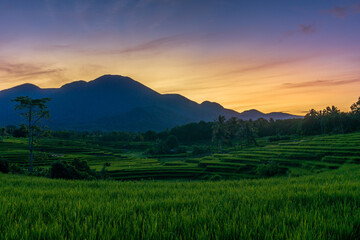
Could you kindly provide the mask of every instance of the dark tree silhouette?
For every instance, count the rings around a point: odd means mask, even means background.
[[[357,102],[353,103],[350,108],[352,113],[358,115],[360,115],[360,97],[359,97]]]
[[[219,115],[218,119],[214,122],[213,127],[213,135],[212,140],[213,142],[217,142],[220,150],[222,153],[223,147],[223,142],[227,140],[228,134],[227,130],[225,126],[225,117],[220,115]]]
[[[28,136],[28,144],[30,159],[30,172],[34,171],[33,170],[33,156],[34,138],[42,131],[41,126],[42,121],[49,118],[50,114],[48,110],[47,104],[50,100],[49,98],[33,99],[27,96],[20,96],[11,101],[17,102],[16,103],[15,109],[21,111],[21,115],[25,118]]]

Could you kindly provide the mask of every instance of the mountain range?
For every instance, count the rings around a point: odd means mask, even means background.
[[[12,124],[19,124],[22,120],[19,115],[14,109],[14,102],[10,101],[19,96],[28,96],[32,98],[50,98],[49,107],[51,119],[48,124],[52,129],[73,130],[138,131],[161,130],[190,122],[207,121],[214,121],[219,115],[223,115],[227,118],[234,117],[246,120],[262,118],[269,119],[289,119],[302,117],[285,113],[275,112],[266,114],[253,109],[241,113],[225,108],[216,102],[205,101],[199,104],[179,94],[161,94],[128,77],[116,75],[104,75],[90,82],[78,81],[66,84],[59,88],[52,88],[44,89],[32,84],[24,84],[8,89],[0,91],[0,126]]]

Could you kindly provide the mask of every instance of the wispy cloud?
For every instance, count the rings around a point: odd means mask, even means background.
[[[44,45],[38,46],[34,49],[36,50],[48,52],[68,52],[84,54],[104,55],[114,55],[129,54],[150,53],[163,51],[168,50],[182,46],[187,43],[202,37],[196,36],[192,36],[184,34],[179,34],[177,35],[167,36],[154,39],[135,45],[126,46],[121,48],[108,48],[104,47],[101,49],[96,49],[89,47],[76,44],[64,44]]]
[[[263,62],[259,64],[255,64],[251,66],[240,68],[236,70],[228,72],[228,74],[235,74],[233,73],[240,74],[250,72],[257,72],[261,71],[275,68],[280,66],[289,65],[305,61],[318,57],[320,55],[315,54],[314,55],[310,55],[294,57],[290,57],[278,59],[274,59],[266,61]]]
[[[318,30],[317,23],[315,22],[311,23],[305,24],[299,24],[296,29],[286,31],[283,35],[279,41],[281,42],[287,38],[292,37],[296,35],[300,35],[302,34],[307,35],[316,33]]]
[[[300,24],[299,27],[301,32],[305,34],[311,34],[316,32],[317,30],[316,26],[316,22],[309,24]]]
[[[353,4],[341,6],[335,6],[329,9],[323,10],[322,12],[329,14],[335,17],[342,18],[343,18],[349,15],[356,14],[360,14],[360,3],[355,3]]]
[[[161,49],[170,48],[175,46],[179,46],[179,45],[189,41],[189,37],[183,34],[179,34],[181,35],[178,35],[163,37],[146,42],[132,47],[130,47],[113,52],[116,53],[130,53],[148,51],[152,51]]]
[[[298,88],[317,87],[327,87],[343,85],[351,84],[356,83],[360,83],[360,79],[351,79],[349,80],[321,80],[311,81],[296,83],[285,83],[281,86],[284,88]]]
[[[34,47],[35,50],[48,51],[65,51],[67,50],[72,51],[78,47],[78,46],[73,45],[69,44],[58,44],[46,45],[42,44],[44,45]]]
[[[63,71],[63,69],[57,68],[52,68],[52,67],[39,64],[21,63],[13,63],[2,60],[0,60],[0,75],[3,79],[7,79],[12,82],[15,80],[22,81],[20,80],[32,79],[36,77],[47,75],[50,75],[59,73]],[[2,80],[2,82],[4,81],[6,80]]]

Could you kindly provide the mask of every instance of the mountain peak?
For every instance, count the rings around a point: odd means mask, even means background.
[[[265,114],[255,109],[251,109],[249,110],[244,111],[241,113],[248,113],[251,114],[249,113],[254,114]]]
[[[25,84],[20,85],[13,88],[13,89],[18,91],[21,90],[19,91],[23,90],[26,91],[37,90],[41,88],[33,84],[29,83],[25,83]]]
[[[8,94],[19,93],[19,95],[29,95],[29,93],[40,92],[38,91],[42,89],[33,84],[28,83],[24,83],[26,84],[19,85],[15,87],[3,90],[0,91],[0,93],[8,95]]]
[[[83,80],[78,80],[80,81],[75,81],[70,83],[64,84],[65,85],[61,86],[61,89],[77,89],[82,87],[86,85],[87,83],[87,82]]]
[[[218,103],[209,101],[204,101],[200,104],[203,106],[208,108],[219,109],[224,109],[224,107]]]
[[[115,83],[127,81],[130,82],[137,82],[129,77],[120,75],[115,75],[107,74],[90,81],[90,83]]]
[[[233,110],[227,109],[215,102],[205,101],[199,104],[179,94],[160,94],[139,82],[125,76],[115,75],[104,75],[96,79],[88,82],[82,81],[77,81],[63,85],[61,88],[51,89],[42,89],[32,84],[25,84],[6,90],[0,91],[0,117],[2,124],[13,124],[21,121],[17,113],[13,110],[13,105],[9,104],[10,100],[18,96],[28,96],[34,98],[39,98],[50,97],[52,100],[49,105],[49,109],[52,115],[52,121],[50,127],[61,130],[69,129],[80,130],[108,130],[125,131],[127,130],[136,131],[148,129],[156,130],[160,130],[191,122],[206,121],[212,121],[220,115],[224,116],[228,119],[231,117],[237,117],[245,120],[262,118],[287,119],[295,116],[277,113],[265,114],[253,109],[246,111],[241,114]]]

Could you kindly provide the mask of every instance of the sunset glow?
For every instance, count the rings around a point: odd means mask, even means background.
[[[242,1],[220,0],[198,1],[155,0],[99,1],[58,1],[54,0],[40,1],[0,1],[0,90],[24,83],[32,83],[44,88],[59,87],[66,83],[78,80],[90,81],[104,74],[115,74],[128,76],[161,93],[178,93],[198,102],[209,100],[240,112],[249,109],[257,109],[264,112],[278,111],[303,115],[311,108],[321,109],[330,104],[336,105],[343,111],[348,111],[350,105],[360,96],[360,1]]]

